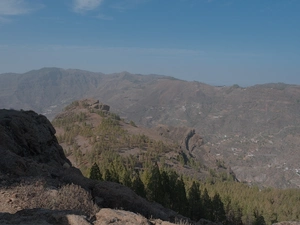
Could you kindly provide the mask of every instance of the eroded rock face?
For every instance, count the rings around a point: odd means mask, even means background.
[[[18,175],[35,175],[42,174],[43,169],[41,167],[45,164],[55,169],[59,169],[65,165],[71,165],[70,161],[65,156],[62,147],[59,145],[55,136],[55,130],[51,124],[45,116],[39,115],[32,111],[0,110],[0,153],[2,157],[0,157],[0,172]]]
[[[97,109],[105,111],[109,111],[110,110],[110,106],[103,104],[95,104],[90,107],[96,109]]]
[[[203,144],[203,139],[200,135],[196,133],[195,129],[193,129],[186,127],[177,127],[162,125],[156,127],[157,132],[162,136],[173,140],[178,142],[181,145],[182,149],[186,150],[190,152],[202,146]]]
[[[99,100],[90,99],[87,99],[83,101],[86,102],[90,108],[97,109],[105,111],[109,112],[108,111],[110,110],[110,106],[105,104],[100,103]]]
[[[186,135],[185,140],[185,144],[186,150],[187,150],[191,152],[196,148],[198,148],[203,144],[203,140],[201,136],[197,134],[196,133],[194,129],[190,130]]]

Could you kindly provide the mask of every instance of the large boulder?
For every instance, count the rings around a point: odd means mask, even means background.
[[[55,130],[47,118],[32,111],[0,110],[0,153],[2,157],[0,157],[0,173],[8,173],[14,175],[41,175],[45,172],[50,173],[55,170],[60,170],[71,164],[64,154],[62,147],[59,145],[55,136]]]

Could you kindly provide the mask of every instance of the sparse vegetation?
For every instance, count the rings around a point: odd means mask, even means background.
[[[131,126],[136,127],[136,125],[131,119],[130,124]]]
[[[74,107],[80,106],[79,105],[79,101],[75,101],[73,102],[64,108],[64,111],[66,111]]]
[[[16,187],[15,193],[17,193],[16,200],[21,208],[27,209],[38,208],[42,208],[60,210],[73,210],[80,211],[88,215],[93,215],[100,210],[97,205],[95,205],[92,199],[91,194],[79,186],[73,184],[65,185],[57,189],[53,188],[53,189],[46,188],[44,181],[38,180],[33,183],[25,182],[21,183],[20,186]]]

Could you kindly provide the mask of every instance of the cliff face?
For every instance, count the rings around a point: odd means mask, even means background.
[[[0,110],[0,153],[2,157],[0,159],[0,173],[8,173],[14,175],[41,175],[45,172],[49,172],[62,169],[64,167],[70,167],[71,165],[70,161],[64,155],[62,147],[59,145],[55,136],[55,130],[51,124],[45,116],[39,115],[32,111],[23,111],[23,112],[12,110]]]

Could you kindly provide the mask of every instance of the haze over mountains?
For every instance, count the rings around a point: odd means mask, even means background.
[[[85,98],[93,98],[98,99],[111,106],[111,110],[127,120],[133,120],[136,124],[151,127],[162,124],[193,127],[202,138],[204,142],[203,147],[231,166],[240,181],[268,186],[283,187],[300,187],[300,167],[298,163],[300,159],[299,149],[300,123],[299,115],[300,105],[300,86],[283,84],[266,84],[243,88],[236,85],[229,87],[216,87],[197,82],[188,82],[169,77],[154,75],[137,75],[126,72],[111,74],[94,73],[86,71],[54,68],[44,68],[21,74],[0,74],[0,108],[32,109],[39,113],[44,114],[51,119],[72,101]]]

